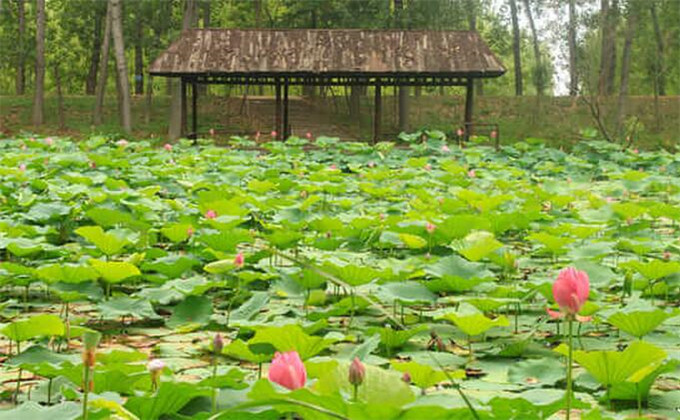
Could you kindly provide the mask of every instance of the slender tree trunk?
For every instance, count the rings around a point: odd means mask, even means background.
[[[45,66],[45,28],[46,24],[45,7],[45,0],[36,0],[36,58],[35,81],[34,103],[33,112],[33,125],[38,126],[44,124],[44,88]]]
[[[616,34],[619,12],[618,0],[612,0],[612,2],[609,9],[607,23],[608,21],[608,28],[607,30],[609,38],[608,47],[608,56],[607,63],[608,67],[606,72],[605,87],[605,91],[608,96],[614,95],[615,87],[614,83],[616,74],[617,55],[616,40],[617,39]]]
[[[660,27],[656,9],[656,1],[650,1],[650,9],[652,20],[657,46],[656,60],[655,69],[657,89],[658,95],[662,96],[666,96],[665,83],[664,49],[665,50],[664,42]]]
[[[637,14],[637,3],[633,0],[628,4],[629,10],[624,45],[622,55],[621,74],[619,94],[617,109],[617,122],[616,135],[620,137],[622,133],[623,122],[626,112],[625,107],[628,96],[628,90],[631,56],[632,46],[637,24],[638,15]]]
[[[95,10],[94,19],[94,32],[89,71],[86,80],[86,95],[94,95],[96,90],[98,72],[101,49],[102,35],[102,22],[105,18],[106,12],[97,7]]]
[[[529,22],[532,34],[534,54],[536,63],[535,74],[534,79],[538,97],[539,96],[543,96],[544,92],[543,70],[540,49],[538,38],[535,26],[533,17],[530,6],[529,0],[524,0],[525,11]]]
[[[169,138],[175,140],[182,136],[181,99],[181,85],[177,80],[173,81],[171,105],[170,110],[169,132],[168,133]],[[197,14],[196,11],[196,0],[184,0],[184,8],[182,29],[186,30],[195,26]]]
[[[58,61],[55,61],[53,65],[53,69],[55,80],[56,89],[58,105],[58,113],[59,127],[61,130],[65,129],[65,114],[62,87],[60,70]]]
[[[25,26],[26,28],[25,19],[25,4],[24,0],[17,0],[18,18],[18,57],[16,79],[16,95],[23,95],[25,91]]]
[[[131,110],[130,85],[127,70],[127,65],[125,55],[122,21],[122,13],[121,0],[111,0],[111,11],[112,15],[111,26],[115,57],[116,60],[117,78],[119,85],[121,123],[125,131],[129,133],[132,129]]]
[[[409,130],[409,108],[410,98],[409,93],[410,87],[406,86],[400,86],[398,90],[399,104],[399,111],[398,109],[399,117],[399,130],[405,132]]]
[[[610,57],[610,47],[609,45],[611,37],[608,30],[609,28],[608,21],[609,23],[609,0],[601,0],[600,16],[601,34],[601,42],[600,67],[598,89],[598,94],[601,96],[606,94],[607,90],[607,72],[610,67],[608,61]]]
[[[95,111],[94,109],[93,123],[96,125],[101,125],[102,121],[102,116],[108,73],[109,53],[110,49],[111,31],[112,18],[111,9],[111,3],[107,3],[107,7],[101,52],[101,58],[99,62],[99,77],[96,86]]]
[[[570,75],[569,88],[569,92],[570,96],[576,96],[578,93],[578,81],[576,41],[576,26],[577,24],[576,19],[575,0],[569,0],[569,19],[568,38],[569,60],[569,71]]]
[[[516,0],[509,0],[511,14],[513,38],[514,75],[515,79],[515,96],[523,96],[523,86],[521,62],[521,41]]]
[[[143,59],[144,61],[143,52],[143,18],[142,3],[138,2],[136,5],[135,28],[134,53],[134,67],[135,89],[135,95],[143,95],[144,91],[144,70]]]

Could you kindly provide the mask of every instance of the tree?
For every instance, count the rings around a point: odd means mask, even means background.
[[[134,71],[135,95],[143,95],[144,91],[144,72],[143,37],[144,33],[143,28],[144,24],[143,17],[143,2],[140,1],[135,3],[136,8],[135,11],[135,22],[134,53]]]
[[[172,96],[170,110],[170,119],[168,136],[172,139],[178,139],[182,134],[182,125],[181,92],[181,88],[180,84],[175,82],[172,87]],[[186,30],[195,26],[197,18],[197,7],[196,0],[185,0],[182,25],[182,30]]]
[[[576,11],[575,0],[569,0],[568,8],[569,10],[568,45],[569,61],[569,71],[570,75],[569,86],[569,92],[570,96],[576,96],[578,92],[578,79],[576,41]]]
[[[18,54],[16,78],[16,95],[23,95],[25,90],[25,53],[24,49],[25,27],[26,27],[25,20],[25,4],[24,0],[17,0],[18,30]]]
[[[638,19],[638,0],[629,0],[627,14],[627,21],[624,44],[622,55],[621,74],[619,94],[617,109],[616,132],[620,137],[623,124],[623,119],[625,115],[625,102],[628,95],[628,91],[632,46]]]
[[[535,60],[534,81],[538,96],[543,96],[544,92],[543,68],[539,42],[533,17],[530,6],[529,0],[524,0],[525,11],[529,22],[532,35],[534,54]]]
[[[618,0],[613,0],[610,5],[609,0],[601,0],[600,16],[601,34],[601,48],[600,71],[598,89],[599,95],[611,95],[614,90],[614,81],[616,65],[616,25],[618,10]]]
[[[119,91],[119,103],[121,124],[126,132],[131,132],[132,128],[131,118],[130,89],[130,85],[127,72],[127,67],[123,35],[122,14],[121,0],[110,0],[111,4],[111,33],[113,40],[116,65],[116,69]]]
[[[44,124],[44,89],[45,67],[45,28],[46,24],[45,9],[45,0],[36,0],[36,45],[35,84],[33,114],[33,124],[37,126]]]
[[[656,9],[656,1],[650,1],[649,5],[656,42],[656,56],[654,69],[655,73],[654,82],[654,91],[655,95],[664,96],[666,95],[664,60],[664,42],[660,27]]]
[[[106,17],[106,11],[107,9],[100,6],[101,2],[96,2],[94,5],[94,28],[91,54],[90,65],[86,81],[86,95],[94,95],[96,90],[100,56],[102,39],[102,23]]]
[[[514,66],[515,88],[515,96],[523,96],[523,91],[522,71],[521,62],[521,42],[520,31],[518,21],[518,16],[516,0],[509,0],[511,14],[513,38],[513,50]]]
[[[105,25],[101,50],[101,58],[99,61],[99,77],[96,86],[96,92],[94,116],[94,125],[100,125],[102,121],[102,115],[105,92],[108,76],[108,68],[111,33],[112,16],[111,9],[111,3],[108,3],[105,20]]]

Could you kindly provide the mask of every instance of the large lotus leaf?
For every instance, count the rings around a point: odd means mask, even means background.
[[[188,223],[174,223],[167,225],[161,229],[161,233],[167,238],[171,241],[175,243],[179,243],[187,240],[191,235],[192,230],[194,229],[192,225]]]
[[[202,296],[197,296],[189,295],[179,304],[174,309],[172,315],[166,324],[173,329],[185,324],[202,325],[207,324],[213,312],[212,301],[208,297]]]
[[[6,249],[12,254],[18,257],[27,257],[40,252],[44,250],[45,244],[41,241],[37,239],[21,238],[14,238],[7,240]]]
[[[200,263],[196,258],[185,255],[167,255],[169,256],[162,257],[142,265],[142,269],[146,271],[154,271],[165,275],[170,278],[175,278],[190,270],[195,266],[199,265]]]
[[[222,353],[223,354],[234,359],[245,361],[252,363],[263,363],[271,360],[271,354],[265,353],[257,353],[252,351],[246,342],[239,339],[231,341],[231,342],[223,348]]]
[[[36,337],[49,336],[60,336],[64,334],[64,325],[62,321],[58,316],[50,314],[36,315],[24,320],[15,321],[2,328],[1,333],[12,340],[22,342]]]
[[[99,226],[84,226],[75,230],[76,233],[95,245],[100,251],[109,256],[118,254],[128,245],[135,241],[125,236],[123,232],[106,232]]]
[[[539,359],[531,359],[518,362],[511,365],[508,371],[508,378],[510,382],[527,386],[552,386],[564,377],[564,368],[552,358],[543,358]]]
[[[124,226],[139,231],[148,230],[150,226],[148,223],[141,221],[132,214],[128,212],[104,207],[90,208],[86,213],[87,216],[98,225],[105,228],[119,226]]]
[[[634,375],[643,370],[658,367],[666,357],[666,352],[658,347],[643,341],[634,341],[623,351],[584,351],[578,350],[573,352],[574,360],[583,367],[599,382],[605,386],[609,386],[627,381]],[[554,349],[560,354],[567,355],[568,347],[563,344]]]
[[[472,281],[477,284],[488,279],[492,279],[494,275],[491,271],[487,269],[485,264],[466,261],[465,259],[455,255],[442,258],[433,264],[431,264],[425,268],[426,273],[432,276],[444,279],[460,279],[468,281]]]
[[[97,305],[103,319],[117,319],[123,317],[132,317],[142,319],[153,319],[158,318],[150,302],[145,299],[136,299],[125,296],[102,302]]]
[[[129,278],[141,275],[141,273],[136,266],[127,262],[113,261],[103,261],[96,259],[90,259],[89,262],[105,281],[109,283],[119,283]]]
[[[28,401],[13,409],[0,411],[0,420],[15,420],[19,419],[42,420],[74,420],[80,418],[82,411],[81,405],[70,401],[47,407],[44,407],[32,401]]]
[[[42,346],[38,345],[34,345],[24,351],[20,354],[8,360],[7,364],[11,366],[17,366],[23,369],[46,378],[53,378],[63,373],[59,366],[63,364],[71,365],[80,363],[80,358],[76,355],[67,355],[53,352]]]
[[[255,336],[249,341],[249,345],[263,344],[270,344],[277,350],[281,352],[293,351],[297,351],[302,359],[305,360],[318,354],[323,351],[338,340],[313,336],[306,334],[301,327],[293,324],[281,326],[265,327],[257,329]]]
[[[609,395],[612,400],[626,400],[633,401],[637,400],[638,396],[643,400],[647,400],[650,392],[651,388],[658,376],[675,371],[680,362],[676,360],[671,360],[660,365],[652,364],[631,376],[628,381],[612,385]]]
[[[383,302],[390,303],[396,301],[409,304],[422,303],[432,303],[436,301],[436,296],[426,287],[420,283],[412,281],[406,281],[402,282],[392,282],[381,285],[375,295]]]
[[[253,292],[252,297],[230,313],[230,319],[231,321],[237,324],[242,321],[249,321],[265,307],[269,301],[269,294],[266,292]]]
[[[536,242],[543,246],[546,251],[552,254],[562,254],[566,252],[566,246],[574,242],[573,238],[552,235],[545,232],[536,232],[538,233],[533,233],[527,236],[527,239],[533,242]]]
[[[370,328],[366,331],[368,335],[379,334],[380,336],[381,344],[388,350],[399,348],[406,344],[414,336],[428,329],[427,325],[421,325],[412,329],[402,330],[396,330],[389,327],[376,327]]]
[[[55,202],[49,203],[38,203],[31,207],[31,209],[26,213],[24,217],[29,220],[36,222],[46,222],[62,218],[68,215],[71,211],[72,207],[63,203]]]
[[[628,306],[607,317],[608,322],[617,328],[635,337],[640,338],[654,330],[666,320],[677,315],[677,312],[668,312],[650,305],[639,302]]]
[[[96,280],[99,276],[98,272],[90,266],[73,264],[47,264],[36,269],[35,273],[40,279],[49,284],[58,282],[69,283],[80,283],[88,281]]]
[[[495,239],[494,235],[490,232],[478,231],[469,234],[462,240],[454,241],[451,246],[455,250],[461,255],[470,261],[476,262],[484,258],[495,251],[503,247],[502,243]]]
[[[494,327],[505,327],[509,326],[509,320],[503,315],[493,319],[487,317],[473,306],[466,303],[460,304],[459,311],[447,313],[439,317],[439,319],[444,319],[454,324],[468,336],[474,336],[482,334]]]
[[[444,222],[440,224],[435,232],[435,235],[444,235],[448,241],[455,239],[463,238],[472,231],[477,230],[484,231],[488,231],[492,229],[492,225],[488,218],[483,216],[470,214],[464,214],[460,215],[455,215],[445,220]]]
[[[351,286],[358,286],[369,283],[377,279],[381,276],[380,272],[368,266],[360,266],[352,264],[342,265],[336,265],[328,263],[322,267],[331,274],[333,274],[341,280]]]
[[[633,261],[629,261],[619,264],[619,267],[624,268],[631,269],[639,273],[648,280],[655,281],[673,274],[680,272],[680,263],[675,261],[663,261],[654,259],[646,263],[634,260]]]
[[[407,373],[410,375],[412,383],[418,387],[424,389],[426,389],[448,380],[446,373],[440,370],[432,368],[431,366],[425,365],[412,361],[407,362],[393,361],[391,363],[391,368],[403,374]],[[450,376],[456,379],[460,379],[465,378],[465,371],[456,371],[458,372],[449,373]]]
[[[155,420],[165,415],[173,415],[185,406],[188,402],[197,397],[202,396],[209,396],[211,393],[211,389],[207,387],[199,387],[194,384],[177,382],[161,382],[159,389],[155,394],[144,396],[131,396],[125,404],[125,408],[137,416],[141,419],[150,420]]]
[[[215,250],[227,253],[232,253],[236,251],[237,245],[244,243],[250,243],[254,241],[251,235],[247,230],[235,228],[227,231],[209,234],[202,234],[197,238],[200,242]]]

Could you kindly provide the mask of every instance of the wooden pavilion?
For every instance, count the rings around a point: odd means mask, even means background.
[[[466,86],[464,126],[466,139],[473,125],[473,81],[477,78],[492,78],[502,76],[506,70],[476,31],[418,31],[396,30],[330,29],[193,29],[185,31],[150,66],[150,75],[181,78],[182,134],[195,138],[197,134],[197,101],[199,84],[268,85],[276,87],[275,128],[281,140],[287,138],[290,133],[288,110],[288,94],[290,85],[337,86],[373,86],[375,91],[373,127],[373,141],[380,137],[382,108],[381,89],[386,86]],[[191,132],[187,131],[187,87],[191,85]]]

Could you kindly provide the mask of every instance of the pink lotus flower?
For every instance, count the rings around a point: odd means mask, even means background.
[[[169,152],[170,151],[172,151],[173,147],[171,144],[167,143],[165,143],[163,147],[164,147],[165,150]]]
[[[379,219],[382,221],[385,220],[386,216],[384,213],[380,213],[379,215]]]
[[[221,335],[221,334],[218,333],[214,336],[213,341],[213,349],[216,354],[221,354],[222,350],[224,346],[224,341]]]
[[[431,163],[430,165],[429,163],[425,165],[424,168],[426,171],[430,171],[432,168]]]
[[[21,171],[25,171],[26,169],[26,165],[25,163],[21,163],[19,166],[19,170]]]
[[[215,133],[215,130],[212,128],[210,128],[209,131],[209,135],[212,137],[214,137]]]
[[[550,318],[555,320],[559,319],[564,318],[565,314],[564,313],[560,311],[556,311],[546,307],[546,311]],[[577,314],[574,315],[576,321],[584,323],[585,322],[589,322],[592,318],[592,316],[581,316]]]
[[[23,151],[27,150],[27,148],[26,144],[21,144],[20,149]]]
[[[448,145],[444,144],[441,149],[441,152],[445,153],[449,153],[450,151],[450,147],[449,149]]]
[[[470,169],[467,174],[469,178],[475,178],[476,176],[476,171],[474,169]]]
[[[259,140],[260,136],[261,136],[261,132],[260,131],[256,131],[255,135],[255,139],[256,141]]]
[[[45,141],[44,139],[46,145],[51,146],[55,143],[54,142],[53,138],[49,137],[47,137],[46,139],[45,137]]]
[[[412,378],[409,372],[404,372],[402,376],[402,381],[403,381],[408,384],[409,384],[412,382]]]
[[[578,270],[572,267],[567,267],[559,272],[557,279],[553,285],[553,296],[561,311],[570,316],[576,315],[583,305],[587,300],[589,293],[589,279],[587,273]]]
[[[370,160],[367,164],[368,167],[373,168],[376,166],[375,162],[371,161]]]
[[[189,226],[187,229],[187,236],[191,237],[194,233],[194,230],[192,226]]]
[[[151,372],[157,372],[162,370],[165,368],[165,364],[162,360],[158,359],[151,359],[147,364],[147,370]]]
[[[631,151],[635,154],[639,154],[639,150],[636,148]]]
[[[338,169],[336,168],[338,167],[334,164],[331,164],[329,167],[329,169],[334,170]]]
[[[299,355],[295,350],[283,353],[276,352],[273,360],[270,366],[268,374],[268,379],[273,382],[292,390],[298,389],[305,386],[307,375],[305,367]]]
[[[238,253],[235,257],[233,262],[235,267],[238,268],[240,268],[244,266],[244,257],[243,253]]]
[[[664,251],[663,256],[664,259],[666,260],[670,260],[671,256],[671,253],[668,251]]]
[[[312,134],[311,132],[307,132],[305,136],[306,136],[306,138],[311,140],[312,138]]]
[[[270,134],[271,134],[271,137],[276,138],[278,133],[276,132],[278,131],[272,130]]]
[[[121,139],[116,142],[117,147],[118,146],[121,147],[125,147],[130,143],[125,139]]]
[[[427,222],[425,227],[427,232],[430,234],[431,234],[435,231],[436,227],[435,225],[429,222]]]
[[[496,130],[492,130],[490,134],[490,136],[492,139],[496,139],[498,135],[498,134]]]
[[[462,128],[459,128],[456,133],[458,137],[462,137],[464,134],[464,132]]]
[[[89,167],[92,169],[96,169],[97,166],[95,162],[94,161],[90,161],[89,163]]]
[[[217,217],[217,213],[214,210],[210,209],[204,214],[205,218],[210,219],[214,219]]]

